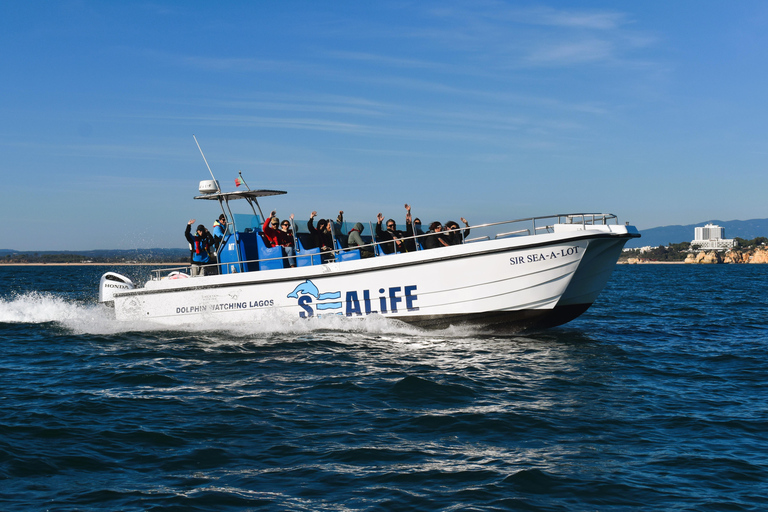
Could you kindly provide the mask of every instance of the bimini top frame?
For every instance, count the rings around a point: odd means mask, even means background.
[[[219,192],[197,196],[193,199],[208,200],[218,200],[223,213],[230,219],[233,233],[238,231],[234,214],[232,213],[229,202],[235,200],[244,199],[252,209],[254,215],[257,215],[256,208],[261,219],[265,218],[258,202],[258,197],[263,197],[287,194],[287,191],[267,190],[242,190],[244,191],[223,192]],[[239,247],[237,248],[239,260],[245,259],[239,253]],[[217,253],[221,248],[217,247]]]

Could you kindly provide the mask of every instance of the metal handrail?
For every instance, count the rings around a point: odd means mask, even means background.
[[[473,231],[505,225],[523,223],[531,223],[531,227],[497,234],[493,238],[499,239],[525,233],[530,236],[532,232],[536,234],[540,231],[553,229],[554,225],[549,223],[543,226],[536,226],[537,221],[547,220],[551,221],[556,219],[556,224],[566,224],[587,226],[592,225],[608,225],[612,220],[617,226],[620,222],[615,214],[596,213],[569,213],[534,217],[469,226]],[[371,223],[369,223],[372,234],[370,243],[346,249],[326,251],[309,254],[301,253],[296,249],[294,258],[306,257],[310,258],[310,266],[315,266],[312,255],[333,254],[343,251],[368,248],[376,255],[376,248],[381,243],[376,241],[375,232]],[[282,256],[278,258],[266,258],[202,265],[203,268],[208,267],[233,264],[239,266],[245,263],[254,263],[278,260],[286,260],[290,256]],[[182,267],[166,268],[151,271],[153,275],[152,280],[162,280],[161,274],[177,271],[187,272],[190,267],[186,265]],[[476,242],[482,240],[491,240],[488,235],[465,240],[463,243]],[[404,240],[423,238],[433,235],[433,233],[425,233],[404,238]],[[294,239],[298,240],[298,233],[294,227]],[[462,232],[469,227],[457,228]]]
[[[495,237],[497,239],[504,238],[522,233],[527,233],[525,234],[530,235],[530,230],[528,229],[520,229],[522,230],[518,230],[510,232],[497,234]]]

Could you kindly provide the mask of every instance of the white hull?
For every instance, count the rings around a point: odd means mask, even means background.
[[[527,236],[503,238],[402,254],[304,267],[178,279],[152,280],[140,289],[116,293],[113,297],[117,320],[142,319],[169,325],[179,325],[215,319],[226,322],[276,321],[323,315],[340,315],[353,318],[376,314],[421,326],[438,328],[467,323],[478,324],[495,331],[559,325],[576,317],[589,307],[606,284],[626,240],[639,235],[633,227],[618,225],[554,225],[554,232]]]

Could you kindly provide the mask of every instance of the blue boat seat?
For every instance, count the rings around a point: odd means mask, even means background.
[[[296,237],[296,243],[297,247],[296,263],[298,267],[320,265],[321,261],[320,248],[305,249],[301,241],[301,237]]]
[[[336,255],[336,261],[344,261],[357,260],[361,259],[360,250],[358,249],[351,249],[346,251],[339,251]]]
[[[267,247],[263,237],[263,233],[259,232],[257,238],[258,256],[259,260],[258,265],[258,270],[280,269],[284,268],[285,264],[282,258],[284,255],[282,246],[272,247]]]
[[[375,250],[375,254],[377,257],[380,256],[387,256],[391,254],[398,254],[397,251],[391,253],[387,253],[382,250],[381,245],[385,243],[393,243],[391,242],[379,242],[374,246]]]
[[[238,232],[226,235],[225,242],[221,247],[218,254],[219,270],[221,274],[244,272],[258,270],[258,264],[255,260],[259,259],[258,250],[258,244],[259,234],[252,232]]]

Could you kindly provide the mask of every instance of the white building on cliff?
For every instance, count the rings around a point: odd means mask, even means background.
[[[705,251],[710,250],[721,251],[731,249],[736,245],[735,239],[725,239],[724,227],[708,224],[703,227],[695,227],[695,238],[691,243],[691,250]]]

